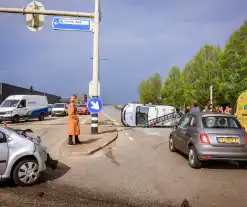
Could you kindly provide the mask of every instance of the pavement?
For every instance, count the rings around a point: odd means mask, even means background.
[[[113,106],[105,106],[103,111],[104,115],[114,123],[114,127],[118,132],[118,136],[116,140],[97,152],[87,156],[79,154],[61,156],[61,149],[67,138],[67,118],[60,118],[39,122],[26,123],[14,127],[25,127],[37,129],[37,133],[43,135],[43,144],[47,146],[52,156],[59,159],[59,166],[57,170],[53,171],[48,171],[40,184],[26,188],[14,187],[6,185],[0,188],[0,201],[4,202],[2,206],[25,206],[29,205],[42,206],[138,206],[181,206],[181,203],[186,199],[191,206],[199,207],[203,206],[228,207],[242,207],[246,206],[247,199],[246,195],[247,191],[247,174],[245,169],[238,169],[237,164],[225,162],[214,162],[206,164],[203,169],[196,170],[189,167],[187,158],[179,153],[171,153],[168,148],[168,139],[171,129],[167,128],[129,128],[122,126],[120,118],[120,111]],[[88,122],[89,116],[81,116],[80,121],[83,128],[83,124],[90,126]],[[103,125],[104,121],[100,123]]]

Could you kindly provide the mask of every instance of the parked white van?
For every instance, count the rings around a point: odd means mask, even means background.
[[[38,118],[41,122],[44,118],[48,116],[48,103],[47,98],[46,96],[34,95],[13,95],[8,97],[4,100],[4,101],[0,106],[0,122],[5,121],[11,121],[15,123],[19,122],[21,120],[25,120]]]

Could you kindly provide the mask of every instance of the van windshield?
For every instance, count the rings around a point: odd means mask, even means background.
[[[18,104],[20,100],[5,100],[1,105],[1,107],[17,107],[17,103]]]
[[[54,104],[53,108],[65,108],[65,104]]]

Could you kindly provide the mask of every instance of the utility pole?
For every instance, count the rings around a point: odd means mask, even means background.
[[[99,88],[98,90],[99,84],[98,86],[99,80],[99,47],[100,19],[100,4],[99,0],[95,0],[95,4],[94,21],[93,41],[93,77],[92,82],[93,94],[92,98],[99,98]],[[98,134],[98,113],[92,113],[91,116],[91,134]]]
[[[210,89],[210,111],[213,111],[213,87],[211,84]]]

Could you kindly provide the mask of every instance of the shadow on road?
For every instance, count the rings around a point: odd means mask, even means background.
[[[204,161],[202,165],[202,168],[207,169],[225,169],[229,170],[231,169],[233,170],[240,169],[238,163],[233,161],[227,161],[223,160],[225,161]],[[177,152],[178,155],[181,156],[188,162],[188,156],[180,152]],[[242,168],[241,170],[243,170]]]
[[[40,183],[45,182],[49,182],[57,179],[65,175],[71,168],[63,163],[59,162],[57,168],[54,170],[53,170],[49,168],[43,173],[41,178],[39,182]]]
[[[115,129],[110,129],[112,130],[107,130],[99,132],[99,134],[103,134],[107,133],[116,132],[119,130]]]
[[[41,175],[41,177],[38,183],[33,186],[43,183],[45,183],[53,181],[61,177],[67,173],[70,169],[71,168],[64,164],[59,162],[57,168],[58,169],[53,170],[49,168],[44,172]],[[11,180],[7,180],[7,181],[0,182],[0,189],[3,188],[14,187],[18,187]]]
[[[81,144],[90,144],[102,138],[93,138],[85,141],[81,141]]]

